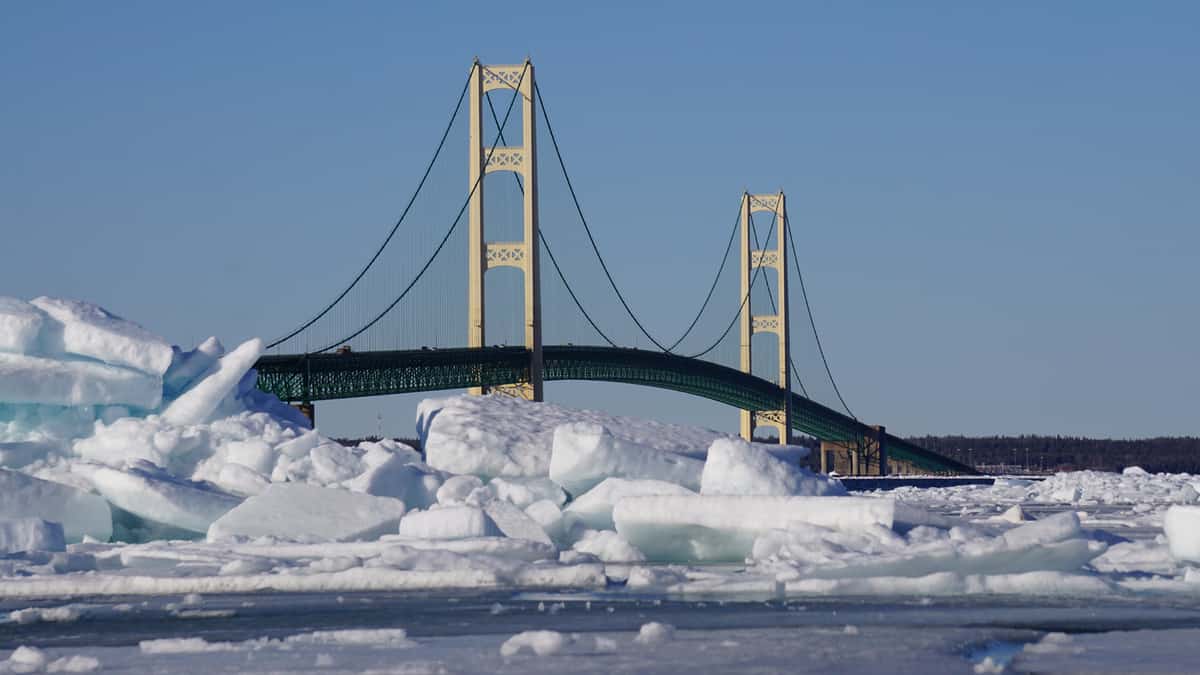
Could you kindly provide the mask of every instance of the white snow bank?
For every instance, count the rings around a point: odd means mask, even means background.
[[[640,627],[637,635],[634,641],[639,644],[649,646],[658,645],[673,639],[675,631],[675,627],[669,624],[658,622],[648,622]]]
[[[609,477],[661,480],[678,484],[694,490],[699,488],[704,462],[677,454],[656,451],[652,448],[618,438],[607,428],[596,423],[576,422],[557,426],[553,435],[553,449],[549,469],[549,477],[573,495],[582,494]]]
[[[207,529],[208,541],[219,541],[237,537],[268,537],[301,541],[349,541],[373,539],[394,531],[405,512],[405,504],[397,499],[367,495],[342,489],[284,483],[271,485],[260,494],[247,499],[211,524]]]
[[[700,494],[707,495],[794,496],[846,495],[846,491],[840,482],[815,475],[806,469],[794,464],[788,464],[764,450],[741,439],[722,438],[714,441],[708,451],[700,482]]]
[[[399,534],[404,537],[423,539],[463,539],[479,537],[504,536],[492,520],[481,508],[473,506],[440,506],[424,511],[414,511],[405,515],[399,524]]]
[[[662,561],[741,561],[751,553],[756,538],[772,530],[786,530],[793,523],[804,523],[835,529],[854,530],[874,526],[892,528],[896,513],[896,505],[892,500],[848,497],[791,497],[687,496],[681,497],[626,497],[617,502],[612,514],[617,531],[651,560]]]
[[[512,657],[523,651],[528,651],[538,656],[546,656],[560,652],[566,644],[566,639],[560,632],[548,630],[536,630],[519,633],[509,638],[501,645],[500,650],[501,655],[506,658]]]
[[[406,462],[402,455],[389,457],[379,464],[371,467],[356,477],[345,482],[345,486],[354,491],[376,496],[391,497],[403,501],[407,507],[414,509],[424,509],[437,502],[437,493],[443,482],[443,474],[422,464]]]
[[[61,360],[35,356],[0,352],[0,402],[60,406],[125,405],[148,409],[156,408],[161,403],[162,385],[159,378],[129,369],[92,361],[76,360]]]
[[[572,550],[592,555],[604,562],[633,563],[646,561],[646,556],[617,532],[588,530],[573,545]]]
[[[108,502],[146,520],[201,534],[205,533],[213,522],[240,503],[240,498],[223,492],[208,484],[176,478],[151,465],[138,464],[125,471],[104,467],[93,467],[89,478],[97,490]]]
[[[8,554],[29,551],[65,551],[65,543],[61,524],[45,521],[39,518],[14,518],[0,517],[0,554]]]
[[[36,350],[41,329],[46,317],[42,311],[27,302],[12,297],[0,296],[0,351],[18,353],[30,353]]]
[[[45,312],[52,320],[47,322],[43,330],[42,342],[48,354],[65,353],[81,355],[111,364],[135,369],[161,378],[171,364],[173,357],[171,346],[162,338],[148,331],[139,325],[116,316],[94,304],[42,296],[29,303]]]
[[[1161,502],[1174,503],[1196,503],[1200,497],[1194,484],[1197,479],[1186,474],[1150,474],[1144,470],[1115,473],[1088,470],[1073,472],[1061,472],[1029,487],[1026,498],[1032,501],[1043,502],[1090,503],[1109,504],[1131,504]]]
[[[61,523],[66,543],[78,543],[86,536],[105,542],[112,536],[112,517],[108,503],[100,496],[83,492],[64,484],[42,480],[19,472],[0,469],[0,518],[21,518],[34,517]]]
[[[1177,560],[1200,563],[1200,507],[1192,506],[1171,506],[1164,516],[1164,531],[1167,538],[1171,555]]]
[[[614,505],[623,498],[635,496],[696,496],[695,492],[674,483],[658,480],[634,480],[622,478],[608,478],[579,496],[562,511],[564,526],[569,529],[580,527],[596,530],[612,530],[616,528],[612,516]]]
[[[488,479],[498,476],[547,476],[550,468],[554,431],[561,424],[579,422],[598,424],[606,428],[621,441],[660,452],[682,454],[701,459],[714,439],[730,436],[712,430],[611,415],[596,411],[572,409],[545,403],[534,403],[502,395],[482,396],[462,396],[423,400],[417,410],[417,430],[430,465],[441,470],[458,474],[472,474]],[[773,451],[797,457],[807,454],[807,450],[796,446],[767,446]]]

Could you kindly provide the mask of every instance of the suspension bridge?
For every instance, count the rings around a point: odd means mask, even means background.
[[[975,473],[972,469],[856,419],[839,390],[822,348],[805,287],[784,192],[754,194],[743,192],[719,262],[696,313],[676,339],[663,339],[635,309],[602,251],[571,178],[531,61],[494,67],[474,61],[431,159],[396,222],[359,272],[313,316],[271,343],[257,365],[258,387],[300,407],[312,418],[316,401],[464,388],[475,394],[496,392],[541,402],[546,381],[591,380],[651,386],[701,397],[740,408],[740,434],[749,440],[760,427],[773,428],[782,444],[796,432],[820,439],[820,468],[853,475],[900,473]],[[468,166],[445,160],[445,147],[466,122]],[[808,330],[792,335],[790,281],[797,282]],[[548,179],[538,177],[542,154],[559,169]],[[548,131],[550,148],[539,148],[538,126]],[[801,377],[800,359],[817,377]],[[541,260],[548,260],[553,273],[542,277]],[[508,125],[519,107],[520,124]]]

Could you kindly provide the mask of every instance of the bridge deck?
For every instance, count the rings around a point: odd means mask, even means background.
[[[492,347],[361,352],[342,354],[266,355],[257,362],[258,387],[288,401],[315,401],[499,385],[528,379],[529,353],[522,347]],[[613,347],[548,345],[543,347],[544,375],[546,381],[583,380],[618,382],[663,388],[698,396],[748,410],[773,410],[781,408],[787,392],[770,381],[714,363],[658,352]],[[793,429],[825,441],[860,443],[874,436],[875,430],[859,421],[793,392],[791,396]],[[889,434],[886,440],[890,457],[931,472],[973,474],[972,468]]]

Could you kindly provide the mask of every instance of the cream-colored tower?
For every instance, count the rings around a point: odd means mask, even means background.
[[[787,236],[786,202],[784,192],[775,194],[743,194],[741,214],[741,280],[739,300],[745,299],[745,306],[740,316],[740,365],[743,372],[752,373],[752,338],[755,333],[767,332],[774,333],[778,339],[778,382],[788,393],[779,410],[757,411],[741,410],[740,433],[745,440],[752,440],[755,425],[775,426],[779,432],[779,442],[786,445],[791,426],[790,393],[790,354],[788,329]],[[755,315],[748,294],[758,267],[773,268],[777,275],[776,314]],[[770,212],[774,214],[776,238],[774,249],[752,249],[751,214],[757,212]],[[763,241],[760,245],[769,246],[770,242]]]
[[[530,400],[543,401],[543,369],[538,242],[538,201],[536,159],[536,126],[534,92],[534,68],[530,60],[520,65],[488,66],[475,62],[470,83],[469,186],[474,189],[469,206],[469,257],[468,347],[485,347],[484,320],[485,316],[484,275],[488,269],[505,266],[520,268],[524,274],[525,346],[531,354],[528,382],[505,384],[497,389]],[[524,184],[523,211],[524,219],[523,242],[487,242],[485,236],[484,189],[482,175],[494,171],[510,171],[521,175]],[[484,94],[495,89],[515,90],[521,98],[522,116],[522,145],[490,148],[484,146]],[[484,388],[471,388],[471,394],[485,393]]]

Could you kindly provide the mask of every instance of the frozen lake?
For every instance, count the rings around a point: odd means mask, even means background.
[[[893,598],[882,602],[831,597],[782,602],[737,601],[685,602],[602,593],[538,594],[432,595],[404,593],[220,595],[191,600],[191,615],[179,611],[181,598],[111,598],[91,604],[75,622],[0,626],[0,650],[24,644],[40,644],[49,659],[71,654],[95,657],[105,672],[250,672],[372,670],[383,672],[678,672],[685,668],[708,672],[972,672],[986,654],[1007,654],[1043,639],[1047,633],[1069,633],[1086,645],[1087,635],[1110,631],[1148,631],[1177,638],[1180,629],[1200,630],[1200,606],[1193,602],[1137,599],[1074,600]],[[500,645],[512,635],[529,629],[564,632],[566,643],[556,654],[500,657]],[[405,629],[405,644],[366,639],[287,644],[289,636],[362,629]],[[654,620],[677,628],[673,638],[651,646],[634,642],[639,627]],[[145,641],[201,637],[207,644],[180,644],[158,650],[138,646]],[[1065,670],[1060,662],[1053,672],[1092,672],[1085,646],[1071,660],[1080,670]],[[1187,662],[1175,662],[1174,670],[1120,670],[1112,672],[1189,672]],[[1153,644],[1145,632],[1123,652],[1136,659],[1138,642]],[[30,604],[5,602],[0,609],[9,610]],[[1033,665],[1032,655],[1017,656]]]

